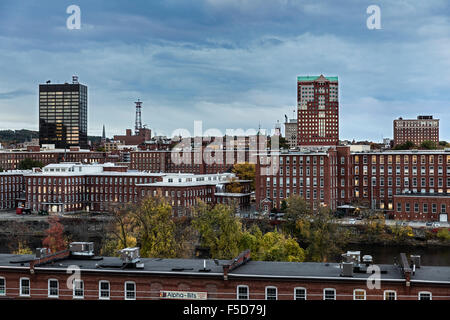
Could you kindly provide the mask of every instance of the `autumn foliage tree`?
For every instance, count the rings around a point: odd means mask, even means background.
[[[66,241],[64,237],[64,226],[62,225],[58,216],[50,216],[48,220],[49,224],[49,228],[45,231],[46,237],[42,240],[43,247],[49,248],[52,252],[56,252],[61,251],[67,249],[67,245]]]

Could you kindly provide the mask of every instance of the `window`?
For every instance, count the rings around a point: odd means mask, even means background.
[[[84,297],[84,284],[83,280],[81,280],[75,279],[73,282],[73,298],[76,299],[83,299]]]
[[[266,287],[265,293],[266,295],[266,300],[277,300],[277,288],[275,287]]]
[[[323,300],[336,300],[336,290],[332,288],[325,288],[323,291]]]
[[[384,293],[384,300],[396,300],[396,291],[390,290],[385,290]]]
[[[432,293],[427,291],[421,291],[423,292],[419,292],[418,299],[419,300],[432,300]]]
[[[30,279],[28,278],[20,278],[20,296],[30,296]]]
[[[356,300],[366,300],[366,291],[363,289],[355,289],[353,292],[353,299]]]
[[[136,298],[136,286],[134,282],[125,282],[125,300],[135,300]]]
[[[48,297],[51,298],[58,298],[59,294],[59,285],[58,280],[54,279],[49,279],[48,282]]]
[[[6,282],[5,278],[1,277],[3,278],[0,278],[0,296],[2,296],[6,295]]]
[[[100,280],[102,281],[99,281],[99,299],[103,299],[106,300],[110,299],[110,285],[109,281],[104,280]]]
[[[307,292],[305,288],[299,287],[294,289],[294,299],[297,300],[307,300]]]
[[[249,298],[249,290],[248,286],[244,285],[239,285],[237,288],[237,299],[240,300],[248,300]]]

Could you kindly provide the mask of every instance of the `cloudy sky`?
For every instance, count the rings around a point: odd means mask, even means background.
[[[296,101],[296,75],[320,75],[339,76],[340,88],[340,139],[369,139],[380,141],[382,137],[392,137],[392,120],[397,117],[414,118],[419,114],[432,114],[441,120],[441,140],[450,140],[450,1],[446,0],[224,0],[142,0],[126,1],[56,0],[0,0],[0,129],[38,129],[38,85],[48,80],[54,82],[70,82],[73,74],[78,75],[81,83],[88,85],[89,103],[89,135],[100,135],[104,123],[109,137],[134,127],[134,102],[139,97],[143,102],[143,122],[159,134],[171,135],[176,128],[184,128],[192,132],[194,120],[203,120],[203,129],[217,128],[223,131],[228,128],[255,129],[260,123],[263,128],[273,128],[277,120],[284,121],[284,114],[292,115]],[[81,8],[81,30],[70,30],[66,28],[67,7],[74,4]],[[366,25],[367,7],[374,4],[381,8],[381,30],[369,30]]]

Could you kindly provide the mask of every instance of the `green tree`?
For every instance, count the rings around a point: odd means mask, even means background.
[[[441,228],[437,233],[437,237],[442,240],[446,241],[450,241],[450,233],[448,229],[446,228]]]
[[[149,197],[144,199],[138,209],[132,214],[136,222],[136,233],[141,245],[141,254],[145,257],[150,257],[171,258],[176,257],[179,249],[179,244],[175,238],[175,225],[172,219],[172,207],[162,198],[157,198]]]
[[[221,204],[214,206],[214,208],[209,208],[204,202],[199,202],[194,212],[194,218],[192,222],[194,227],[198,232],[200,236],[200,243],[205,247],[209,247],[212,258],[221,259],[231,259],[235,257],[240,253],[239,244],[242,237],[242,227],[240,221],[236,216],[232,207]]]
[[[140,246],[140,253],[142,257],[150,257],[171,258],[175,257],[180,253],[182,240],[176,238],[175,233],[175,224],[172,218],[172,207],[162,198],[155,198],[149,197],[142,200],[139,206],[130,205],[125,207],[117,208],[114,213],[114,218],[110,226],[107,238],[104,242],[102,250],[102,254],[110,254],[117,255],[118,250],[128,247]]]
[[[232,172],[236,174],[237,177],[242,180],[251,180],[251,190],[255,190],[255,173],[256,175],[255,165],[250,163],[238,163],[233,166]]]
[[[306,244],[306,257],[308,261],[326,262],[335,255],[340,252],[342,247],[346,244],[349,234],[339,229],[332,219],[330,209],[320,206],[316,213],[305,215],[296,221],[296,233],[300,242]]]
[[[14,251],[13,254],[22,255],[29,255],[33,254],[33,252],[24,242],[20,241],[18,244],[18,246],[17,250]]]
[[[296,226],[297,221],[310,214],[311,212],[310,204],[303,198],[299,196],[293,196],[295,195],[289,197],[286,201],[286,206],[284,218],[286,220],[285,227],[288,231],[288,232],[292,233]]]
[[[395,224],[395,225],[390,227],[391,232],[393,236],[394,241],[399,243],[403,242],[409,238],[413,237],[413,232],[411,227],[407,226],[402,226],[399,224]]]
[[[409,150],[414,148],[415,146],[415,144],[414,143],[410,141],[406,141],[404,144],[400,144],[395,146],[393,149],[396,150]]]
[[[424,141],[423,141],[420,146],[420,149],[424,149],[431,150],[437,149],[436,143],[432,141],[428,140]]]
[[[17,167],[20,170],[30,170],[35,167],[37,167],[41,168],[44,166],[42,162],[33,160],[29,158],[25,158],[24,160],[20,161]]]

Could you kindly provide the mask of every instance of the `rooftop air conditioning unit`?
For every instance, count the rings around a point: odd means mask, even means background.
[[[364,264],[366,264],[366,266],[368,266],[372,264],[373,264],[373,259],[371,255],[364,255],[362,259]]]
[[[94,256],[94,246],[93,242],[74,242],[70,243],[69,248],[71,255],[76,256]]]
[[[414,265],[415,265],[416,268],[420,268],[421,262],[421,256],[419,255],[412,255],[410,256],[411,260],[411,264]]]
[[[36,250],[35,254],[36,258],[41,259],[39,258],[43,258],[49,255],[50,253],[51,255],[51,250],[48,248],[36,248]]]
[[[342,265],[342,271],[341,275],[345,277],[353,277],[353,267],[354,267],[352,262],[343,262]]]
[[[135,263],[137,268],[140,263],[140,248],[138,247],[134,247],[132,248],[125,248],[119,251],[120,253],[120,257],[124,264],[126,264],[133,263],[131,264]]]

